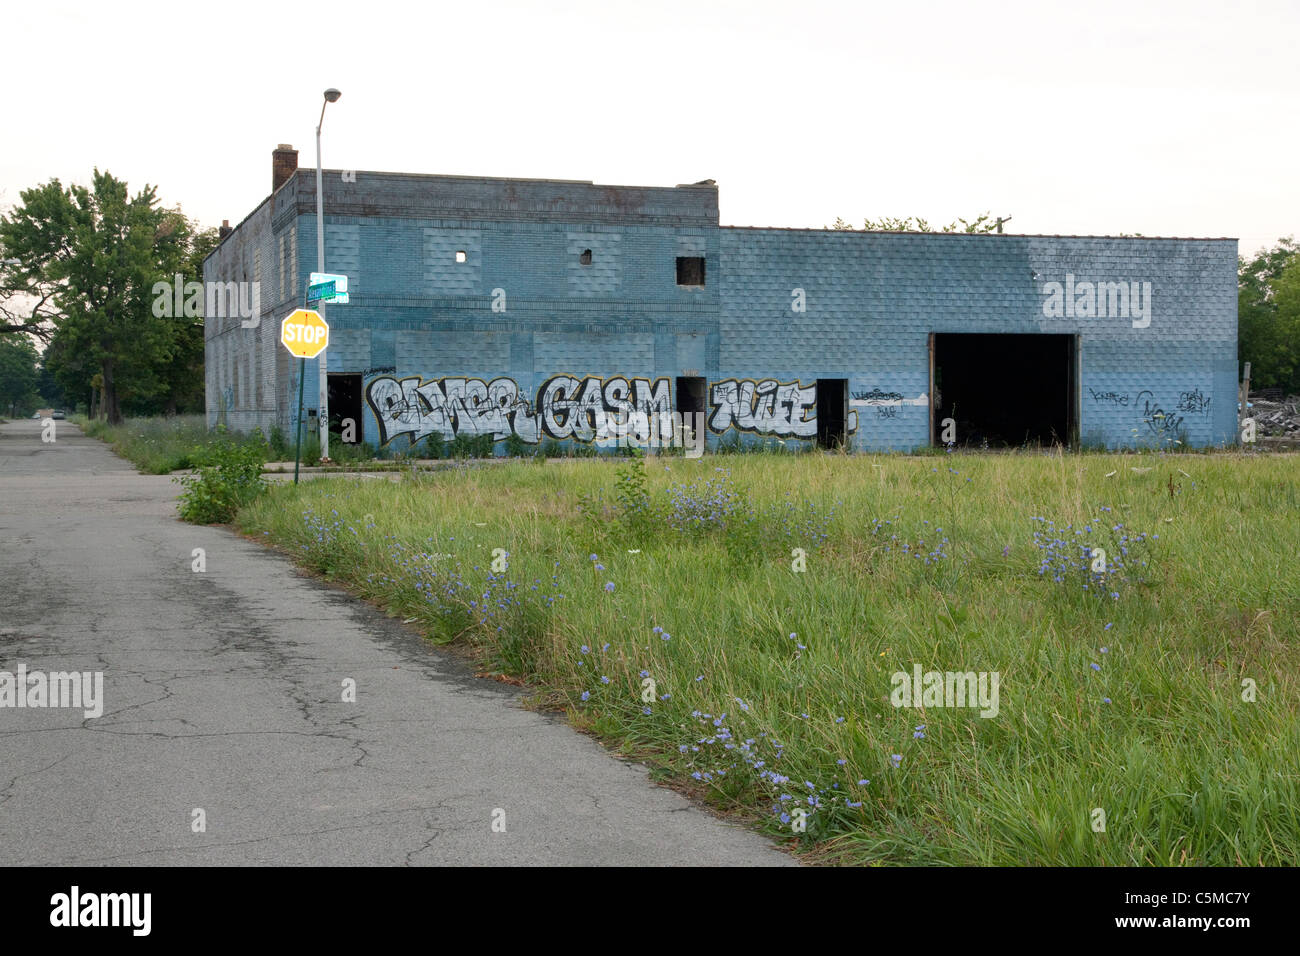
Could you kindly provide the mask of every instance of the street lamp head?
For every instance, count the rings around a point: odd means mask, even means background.
[[[324,97],[326,101],[332,103],[337,101],[341,97],[341,93],[338,89],[332,88],[324,90]]]

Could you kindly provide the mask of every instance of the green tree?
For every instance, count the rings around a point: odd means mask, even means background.
[[[36,404],[37,396],[38,373],[37,369],[38,353],[29,338],[23,335],[0,335],[0,414],[15,415],[29,414]]]
[[[205,346],[203,318],[177,317],[168,321],[170,336],[167,361],[157,370],[161,387],[161,404],[153,410],[170,414],[203,412],[205,405],[205,381],[204,376]],[[202,262],[220,241],[216,227],[200,231],[195,223],[187,220],[185,226],[188,237],[182,273],[188,279],[203,281]]]
[[[80,186],[63,187],[57,179],[21,193],[22,205],[0,220],[0,242],[9,257],[19,259],[18,272],[34,291],[46,293],[46,314],[54,329],[47,359],[57,379],[73,395],[87,394],[93,374],[102,376],[101,412],[112,424],[122,421],[122,396],[146,396],[161,390],[158,369],[170,359],[176,336],[168,321],[151,315],[152,283],[183,266],[192,240],[189,222],[177,211],[160,209],[152,185],[129,197],[126,183],[96,169],[91,189]]]
[[[864,219],[863,231],[900,231],[931,232],[935,231],[927,220],[917,217],[896,218],[883,216],[880,220]],[[970,221],[960,218],[938,230],[944,233],[992,233],[998,231],[1000,222],[1006,222],[1008,219],[994,220],[988,211]],[[853,231],[854,227],[838,216],[828,229],[840,231]]]
[[[160,333],[156,350],[147,362],[134,364],[119,377],[122,412],[129,415],[149,415],[200,412],[204,406],[204,317],[179,314],[157,320]],[[177,208],[165,210],[160,232],[173,242],[162,261],[167,271],[154,278],[171,286],[177,273],[184,281],[202,281],[202,260],[219,242],[216,229],[201,230]]]
[[[40,407],[63,408],[71,408],[75,406],[75,402],[69,402],[66,393],[61,385],[57,382],[43,357],[38,369],[37,388]]]
[[[1290,393],[1300,393],[1300,246],[1289,236],[1251,259],[1239,258],[1239,300],[1238,307],[1239,361],[1252,364],[1251,382],[1253,387],[1278,387]]]
[[[3,231],[0,229],[0,336],[32,336],[43,341],[48,341],[53,331],[52,321],[56,311],[53,299],[59,283],[46,278],[42,270],[32,264],[25,264],[5,247]]]

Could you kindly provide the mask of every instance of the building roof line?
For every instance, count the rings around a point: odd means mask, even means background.
[[[767,226],[719,225],[718,229],[762,231],[804,232],[822,234],[826,233],[844,235],[897,235],[995,238],[1000,239],[1025,238],[1115,239],[1136,240],[1185,241],[1241,241],[1236,237],[1203,237],[1151,236],[1100,234],[1035,234],[1013,233],[975,233],[907,230],[867,230],[849,229],[839,230],[830,228]]]
[[[275,193],[272,193],[259,202],[249,214],[244,217],[238,224],[231,228],[231,231],[223,238],[218,243],[205,257],[203,261],[204,263],[222,247],[226,241],[230,239],[239,229],[258,213],[263,206],[274,198]],[[287,182],[279,187],[283,189]]]
[[[518,177],[433,173],[416,173],[386,170],[347,170],[322,168],[322,175],[347,172],[370,176],[381,176],[420,180],[459,180],[469,182],[500,183],[528,183],[591,186],[604,189],[646,190],[707,189],[717,191],[717,185],[713,181],[685,184],[661,185],[598,183],[593,180],[581,180],[539,177]],[[304,173],[314,177],[315,167],[298,167],[294,174]]]

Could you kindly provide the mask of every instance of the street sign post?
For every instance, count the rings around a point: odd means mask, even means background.
[[[348,304],[348,281],[346,275],[312,272],[309,276],[305,306],[318,302],[323,310],[325,303]],[[323,461],[328,461],[329,433],[329,397],[327,379],[326,359],[322,356],[319,361],[320,409],[320,438]],[[324,269],[323,209],[319,192],[317,198],[318,254],[318,269]],[[320,190],[319,149],[318,150],[317,186]]]
[[[295,453],[295,484],[298,484],[301,444],[303,391],[306,359],[318,357],[328,346],[329,327],[319,313],[306,309],[297,309],[282,320],[280,339],[283,346],[292,354],[300,358],[296,448]]]

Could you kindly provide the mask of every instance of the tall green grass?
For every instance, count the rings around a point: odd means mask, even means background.
[[[203,414],[170,417],[128,418],[120,425],[114,426],[101,419],[76,418],[77,422],[86,434],[104,441],[117,453],[133,463],[144,473],[161,474],[202,464],[202,451],[210,438]]]
[[[214,464],[222,451],[231,447],[262,446],[267,459],[293,461],[294,455],[293,436],[286,437],[273,427],[269,436],[263,436],[260,431],[245,433],[228,431],[220,426],[209,431],[204,415],[128,418],[120,425],[114,426],[101,419],[75,418],[76,422],[87,435],[103,440],[118,454],[135,464],[140,471],[149,474],[167,474],[177,470],[197,468]],[[314,429],[304,431],[301,462],[308,466],[318,464],[320,457],[319,440]],[[342,460],[360,460],[368,457],[368,447],[363,451],[339,444],[335,454]]]
[[[630,520],[618,461],[520,463],[405,477],[401,482],[328,479],[275,488],[236,519],[245,531],[291,550],[302,563],[419,623],[431,639],[473,646],[487,668],[516,674],[538,686],[537,703],[566,709],[575,724],[651,764],[659,774],[824,861],[943,865],[1294,865],[1300,861],[1300,564],[1300,461],[1289,456],[930,456],[783,455],[650,459],[644,483],[651,520]],[[893,707],[891,674],[924,671],[999,672],[998,716],[983,719],[975,709]],[[1054,522],[1073,546],[1155,534],[1101,589],[1085,575],[1041,575],[1036,518]],[[678,497],[731,515],[726,521],[671,519],[673,486]],[[796,547],[805,549],[806,572],[798,573]],[[799,834],[795,804],[809,813]],[[509,566],[493,573],[494,550]]]

